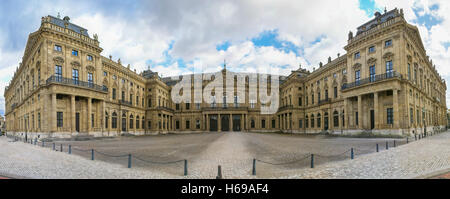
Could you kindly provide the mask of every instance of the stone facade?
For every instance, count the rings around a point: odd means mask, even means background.
[[[239,131],[305,133],[357,134],[362,133],[384,134],[406,136],[425,132],[442,130],[446,124],[446,84],[427,55],[422,43],[418,29],[405,21],[402,10],[395,9],[384,14],[376,13],[376,18],[359,27],[355,36],[350,31],[347,44],[344,48],[348,53],[333,60],[329,58],[327,64],[321,64],[312,72],[300,68],[289,75],[280,77],[279,108],[275,114],[260,114],[261,102],[249,102],[249,84],[245,83],[245,103],[235,104],[232,99],[225,104],[191,103],[174,103],[171,98],[171,90],[177,82],[169,78],[161,78],[158,73],[148,70],[138,74],[122,63],[100,55],[102,51],[97,36],[90,37],[86,30],[69,22],[70,18],[59,19],[51,16],[43,17],[40,29],[30,34],[22,61],[9,85],[5,90],[7,131],[22,136],[41,137],[104,136],[116,136],[128,133],[136,135],[214,131]],[[212,81],[202,81],[203,89]],[[221,73],[225,75],[228,70],[224,69]]]

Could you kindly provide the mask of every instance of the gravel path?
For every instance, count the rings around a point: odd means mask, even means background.
[[[123,137],[111,139],[77,142],[58,142],[56,146],[59,150],[59,143],[73,144],[73,155],[51,150],[51,143],[45,148],[20,142],[9,142],[6,137],[0,137],[0,176],[32,178],[180,178],[215,178],[217,174],[217,166],[221,165],[223,178],[405,178],[414,178],[450,168],[450,133],[448,132],[393,148],[393,139],[365,139],[291,135],[244,133],[213,133],[186,135],[175,135],[140,137]],[[92,147],[108,154],[133,154],[132,169],[127,169],[127,158],[112,158],[96,153],[94,161],[90,160],[90,152],[75,151],[81,149],[86,150]],[[148,164],[138,160],[137,157],[160,162],[188,159],[188,177],[183,177],[183,163],[167,164]],[[256,176],[251,175],[253,158],[275,163],[283,163],[302,160],[292,164],[274,165],[257,162],[256,167]],[[314,169],[309,168],[311,152],[317,155]],[[348,151],[351,147],[355,148],[355,159],[350,161]],[[390,150],[384,150],[386,140],[390,142]],[[375,149],[376,143],[380,143],[380,152],[376,154]],[[330,157],[326,155],[342,155]],[[396,140],[398,145],[402,140]]]

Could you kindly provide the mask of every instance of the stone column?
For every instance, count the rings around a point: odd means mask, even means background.
[[[57,130],[57,114],[56,103],[57,105],[56,97],[56,93],[52,93],[51,96],[51,103],[52,109],[51,116],[50,121],[51,119],[51,130],[52,132],[56,132]]]
[[[221,132],[221,116],[219,113],[218,118],[218,132]]]
[[[87,112],[87,132],[89,133],[91,130],[92,124],[91,120],[92,108],[91,110],[92,106],[92,98],[88,97],[87,102],[88,109]]]
[[[374,95],[374,122],[375,126],[374,124],[375,129],[378,129],[379,127],[379,111],[378,92],[375,92]]]
[[[362,97],[360,94],[358,97],[358,129],[362,129],[363,128],[363,124],[362,109]]]
[[[76,131],[76,117],[75,100],[75,96],[73,95],[71,95],[71,127],[72,133],[75,133]]]
[[[394,129],[398,129],[399,127],[399,123],[400,117],[398,105],[398,91],[399,90],[395,89],[393,91],[393,115]],[[422,117],[421,119],[423,119]]]

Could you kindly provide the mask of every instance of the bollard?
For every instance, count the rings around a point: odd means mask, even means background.
[[[188,167],[187,162],[187,161],[185,158],[184,163],[184,176],[187,176],[188,174],[188,170],[187,165]]]
[[[55,150],[55,143],[53,143],[53,150]]]
[[[389,146],[388,145],[388,141],[386,141],[386,150],[388,150]]]
[[[71,154],[71,145],[69,145],[68,152],[68,154]]]
[[[256,175],[256,159],[253,159],[253,166],[252,171],[252,175]]]
[[[376,144],[376,152],[379,152],[379,146],[380,145]]]
[[[351,150],[351,159],[354,159],[354,152],[352,147]]]
[[[91,160],[94,160],[94,149],[91,149]]]
[[[311,154],[311,168],[314,168],[314,154]]]
[[[128,168],[131,168],[131,159],[132,157],[130,153],[128,156]]]
[[[218,174],[216,178],[217,179],[222,179],[222,176],[221,167],[222,166],[218,165]]]
[[[63,152],[63,146],[64,145],[60,144],[60,152]]]
[[[394,140],[394,147],[396,147],[396,140]]]

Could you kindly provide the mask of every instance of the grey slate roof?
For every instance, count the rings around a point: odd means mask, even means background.
[[[88,37],[89,37],[88,30],[81,27],[71,23],[68,20],[68,29],[69,29],[80,34],[82,34]],[[60,26],[60,27],[65,28],[65,24],[64,26],[65,21],[62,19],[57,18],[50,15],[49,14],[50,20],[51,18],[50,22],[55,25]],[[80,31],[83,30],[83,32]]]

